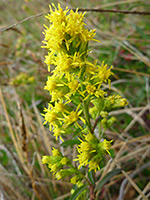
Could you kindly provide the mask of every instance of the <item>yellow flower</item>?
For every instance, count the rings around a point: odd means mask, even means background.
[[[63,48],[62,44],[65,39],[65,24],[63,23],[61,24],[54,24],[50,25],[50,27],[45,26],[46,29],[44,31],[46,32],[42,33],[45,35],[45,40],[42,42],[46,45],[45,46],[41,46],[48,49],[52,49],[53,50],[58,51],[62,48]]]
[[[48,70],[50,73],[50,65],[55,64],[55,59],[56,55],[55,57],[55,51],[54,50],[50,52],[47,53],[49,54],[45,56],[45,61],[44,61],[48,66]]]
[[[80,182],[82,182],[80,181],[84,178],[80,175],[76,175],[70,179],[70,181],[72,184],[76,184]]]
[[[99,146],[102,151],[105,152],[106,151],[110,156],[110,152],[109,151],[111,147],[111,142],[112,144],[113,140],[109,141],[108,142],[105,138],[104,141],[99,143]]]
[[[70,35],[72,36],[77,35],[83,32],[84,27],[85,23],[83,21],[85,13],[85,11],[82,15],[82,13],[78,13],[78,8],[75,13],[73,10],[71,10],[69,15],[67,17],[67,21],[66,32]]]
[[[91,95],[93,95],[95,93],[96,89],[97,88],[93,85],[90,85],[90,84],[86,86],[86,91]]]
[[[65,125],[68,126],[71,124],[76,122],[77,126],[81,129],[82,129],[81,126],[77,123],[78,122],[76,121],[80,119],[85,125],[85,121],[80,115],[82,112],[82,110],[79,110],[80,106],[80,103],[76,109],[76,111],[72,111],[67,115],[64,114],[65,119],[64,120]]]
[[[76,156],[79,158],[73,160],[75,161],[79,161],[79,162],[80,166],[79,164],[78,169],[80,169],[80,167],[85,165],[86,166],[87,165],[90,158],[90,156],[89,152],[84,151],[84,152],[81,153]]]
[[[54,72],[53,70],[54,74],[62,73],[60,74],[64,75],[62,74],[66,73],[70,72],[72,68],[71,63],[72,65],[72,60],[70,56],[67,54],[63,52],[59,53],[58,53],[55,59],[55,65],[57,65],[54,70]]]
[[[95,30],[96,32],[96,29],[88,31],[88,29],[84,29],[82,34],[81,37],[84,41],[88,41],[93,39],[93,40],[96,40],[94,39],[92,38],[94,38],[95,34],[96,36]],[[98,41],[97,39],[96,41]]]
[[[86,61],[86,74],[89,75],[95,75],[96,71],[97,73],[97,69],[96,65],[97,61],[95,59],[94,64],[90,62]]]
[[[86,97],[85,96],[84,101],[88,99],[90,97],[92,100],[94,96],[100,98],[98,97],[102,97],[103,98],[106,93],[107,95],[107,92],[104,92],[104,91],[100,89],[101,83],[99,82],[97,82],[94,84],[89,83],[89,81],[85,81],[84,84],[85,86],[86,84],[86,88],[82,93],[84,96],[86,92],[88,93]]]
[[[61,152],[57,149],[53,148],[52,152],[53,156],[43,156],[42,161],[43,164],[48,164],[49,169],[50,168],[52,172],[56,173],[56,171],[60,169],[62,165],[60,162],[63,156],[62,156]]]
[[[96,172],[97,169],[100,170],[99,164],[100,163],[93,160],[90,160],[89,163],[89,171],[94,170]],[[100,160],[99,159],[99,161],[100,161]]]
[[[70,90],[70,92],[66,94],[66,98],[69,99],[70,99],[71,94],[72,95],[75,95],[76,92],[80,92],[78,93],[81,94],[83,96],[84,96],[80,90],[79,87],[80,89],[81,85],[78,81],[76,76],[74,75],[69,74],[68,78],[67,76],[68,82],[69,83],[63,83],[68,86]]]
[[[128,105],[128,103],[126,99],[121,97],[120,95],[112,95],[114,96],[110,96],[106,98],[105,97],[105,101],[104,104],[105,102],[105,107],[109,109],[112,108],[124,107],[124,106]]]
[[[66,116],[65,114],[65,122],[68,126],[69,125],[75,122],[79,119],[79,116],[82,111],[80,110],[79,112],[73,111],[71,111],[69,115]]]
[[[105,66],[103,61],[101,65],[98,69],[98,73],[97,77],[99,78],[100,82],[105,82],[109,81],[109,76],[113,74],[111,71],[112,67],[112,65],[108,70],[107,68],[107,64],[105,64]]]
[[[56,138],[57,141],[59,136],[62,141],[63,142],[64,141],[61,136],[64,132],[65,134],[65,131],[57,127],[55,127],[53,131],[54,133],[54,135]]]
[[[98,141],[96,137],[90,133],[88,133],[85,137],[85,141],[84,141],[80,139],[81,142],[80,145],[78,145],[77,149],[79,153],[77,156],[79,158],[75,159],[75,161],[79,161],[79,165],[80,164],[78,168],[80,168],[82,166],[87,165],[89,164],[89,160],[93,157],[94,154],[95,156],[96,151],[96,147],[95,145]]]
[[[88,142],[82,141],[80,145],[78,146],[81,147],[77,150],[80,152],[82,151],[82,152],[86,151],[90,151],[91,147],[91,146]]]
[[[55,9],[53,10],[51,6],[50,7],[50,13],[45,17],[50,21],[50,25],[48,28],[45,24],[45,29],[43,34],[45,35],[45,38],[43,42],[46,46],[44,46],[44,48],[48,48],[50,50],[60,51],[61,50],[65,51],[65,50],[69,51],[69,47],[72,42],[76,40],[77,43],[76,43],[74,47],[76,48],[80,46],[84,46],[81,44],[87,42],[90,40],[92,40],[95,35],[95,30],[90,31],[84,27],[86,25],[83,21],[85,13],[78,13],[78,8],[75,13],[72,9],[69,14],[68,11],[69,11],[67,7],[63,12],[63,10],[60,6],[60,4],[58,4],[58,9],[56,8],[54,4],[52,4]],[[83,48],[84,52],[85,48]]]
[[[57,149],[56,150],[53,146],[52,153],[54,157],[57,156],[62,156],[61,152]]]
[[[62,179],[63,177],[63,173],[60,171],[58,171],[55,176],[57,179],[58,180]]]
[[[75,80],[68,83],[69,88],[72,92],[74,95],[75,93],[78,89],[79,88],[79,84],[77,80]]]
[[[80,52],[75,52],[73,56],[72,57],[72,61],[73,59],[72,63],[72,67],[73,69],[80,68],[85,65],[86,62],[81,59],[82,54],[78,53]]]
[[[63,10],[60,6],[60,4],[58,4],[58,10],[55,5],[55,4],[52,3],[53,8],[54,6],[54,12],[51,6],[49,4],[50,10],[50,14],[49,14],[45,17],[50,20],[51,23],[57,24],[61,24],[61,23],[66,21],[66,15],[69,10],[68,11],[68,7],[67,6],[65,10]]]
[[[48,76],[48,81],[47,79],[46,86],[43,88],[46,90],[51,91],[49,92],[56,90],[57,85],[58,81],[56,77],[52,76],[50,76],[52,77]]]
[[[85,141],[83,141],[80,139],[81,142],[80,145],[78,145],[77,149],[79,154],[76,156],[79,158],[75,159],[75,161],[79,161],[79,165],[78,169],[79,167],[86,165],[84,166],[89,165],[89,167],[90,171],[100,169],[100,162],[102,161],[103,157],[106,153],[107,152],[110,156],[110,152],[109,151],[111,147],[111,145],[112,139],[111,141],[107,141],[105,138],[103,142],[99,142],[99,141],[96,137],[96,136],[90,133],[89,132],[86,136],[85,134]]]
[[[71,37],[72,35],[74,39],[77,36],[82,40],[80,41],[84,40],[82,41],[87,41],[92,40],[95,35],[95,30],[89,31],[85,28],[85,24],[86,25],[83,21],[85,13],[85,11],[82,15],[82,13],[78,13],[78,8],[75,13],[72,9],[67,17],[67,22],[66,31]]]
[[[94,95],[99,98],[100,97],[104,98],[104,96],[108,93],[100,89],[99,89],[97,90],[96,91]]]
[[[50,21],[50,27],[45,26],[46,29],[44,31],[45,38],[43,42],[43,43],[47,45],[43,47],[45,48],[52,49],[57,51],[61,49],[62,48],[62,44],[63,40],[65,40],[66,21],[66,14],[68,11],[66,6],[66,8],[63,12],[63,10],[60,6],[60,4],[58,4],[58,9],[56,8],[54,4],[52,4],[55,9],[54,12],[51,6],[50,7],[50,14],[49,14],[45,17],[48,18]]]
[[[52,126],[57,126],[58,120],[57,121],[58,117],[58,114],[52,109],[52,105],[50,103],[47,110],[47,108],[44,109],[44,112],[47,112],[45,114],[41,114],[44,116],[45,122],[42,124],[46,124],[48,121],[49,125],[50,131],[52,130]]]
[[[58,100],[62,100],[65,94],[65,93],[66,92],[62,91],[54,90],[56,91],[52,91],[51,96],[52,94],[51,102],[57,101]]]
[[[55,107],[54,108],[55,112],[64,112],[65,110],[65,104],[63,104],[60,100],[59,102],[55,102]]]
[[[50,123],[55,121],[57,118],[57,114],[55,112],[48,110],[47,109],[47,113],[43,116],[45,116],[45,120]]]
[[[60,79],[64,74],[66,78],[69,79],[70,72],[74,72],[76,73],[78,69],[78,73],[79,71],[79,70],[84,64],[85,66],[85,62],[82,61],[81,56],[83,56],[76,52],[73,56],[71,55],[69,55],[65,52],[62,51],[57,53],[57,56],[51,55],[53,53],[49,53],[46,57],[46,59],[45,61],[48,65],[49,66],[52,64],[56,66],[54,70],[52,71],[56,78],[59,74]]]
[[[54,175],[60,168],[61,170],[61,164],[58,162],[54,164],[49,166],[50,169],[51,167],[51,170],[49,171],[53,172]]]
[[[69,158],[65,157],[63,157],[60,162],[61,162],[62,165],[68,165],[72,162],[71,161]]]
[[[96,135],[94,135],[89,132],[85,137],[85,139],[87,142],[96,141],[97,141],[97,138],[94,136]]]
[[[47,164],[49,162],[50,158],[50,156],[43,156],[42,159],[42,164]]]

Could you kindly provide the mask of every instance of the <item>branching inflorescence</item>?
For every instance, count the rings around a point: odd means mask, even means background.
[[[104,139],[104,133],[107,127],[108,129],[115,122],[115,118],[109,116],[109,112],[118,107],[123,107],[127,105],[127,101],[119,95],[108,96],[106,91],[102,90],[102,85],[104,82],[110,84],[110,77],[113,73],[111,72],[112,66],[108,68],[104,62],[100,65],[98,65],[96,60],[92,63],[87,60],[89,51],[88,48],[88,44],[90,40],[94,40],[95,30],[88,30],[85,23],[83,21],[85,13],[78,13],[78,8],[75,12],[67,8],[63,10],[58,3],[58,9],[53,4],[54,11],[50,5],[50,13],[46,17],[49,21],[49,26],[45,26],[44,34],[45,38],[43,42],[46,46],[42,46],[48,49],[48,55],[45,56],[45,62],[48,66],[48,71],[50,71],[52,75],[48,77],[46,84],[45,89],[49,91],[51,98],[48,108],[45,108],[43,116],[44,116],[45,120],[44,124],[48,123],[50,131],[53,131],[56,141],[59,137],[63,142],[65,139],[67,134],[70,134],[78,140],[77,150],[78,154],[76,160],[76,166],[73,165],[71,159],[66,157],[57,149],[53,148],[51,156],[43,156],[42,162],[48,166],[58,180],[68,176],[72,175],[71,183],[75,184],[79,184],[85,179],[89,184],[90,182],[85,176],[85,172],[80,169],[88,166],[87,171],[91,171],[95,172],[99,170],[106,154],[110,155],[111,141]],[[93,132],[97,125],[99,132],[99,136]],[[49,69],[51,65],[55,66],[53,70]],[[97,123],[90,123],[94,121]]]

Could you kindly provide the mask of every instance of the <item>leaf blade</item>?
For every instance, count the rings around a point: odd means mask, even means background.
[[[73,194],[69,199],[70,200],[74,200],[80,195],[78,194],[82,194],[80,193],[88,187],[88,185],[82,185],[81,187],[77,188]]]
[[[100,190],[112,177],[120,173],[122,169],[117,169],[113,170],[110,172],[105,176],[104,177],[98,184],[96,188],[96,191]]]

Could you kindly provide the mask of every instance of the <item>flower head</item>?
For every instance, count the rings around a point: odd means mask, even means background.
[[[43,115],[45,120],[44,124],[46,124],[48,122],[50,129],[51,130],[52,130],[52,126],[56,126],[58,122],[57,117],[58,119],[58,114],[52,110],[48,108],[48,110],[46,107],[44,111],[47,113],[43,114],[41,115]]]
[[[110,156],[110,152],[109,151],[111,147],[111,142],[112,144],[113,140],[109,141],[108,142],[105,138],[103,141],[99,143],[99,147],[100,149],[103,153],[104,155],[106,151]]]
[[[72,184],[76,184],[80,182],[82,182],[80,181],[84,178],[80,175],[76,175],[70,179],[70,181]]]
[[[79,119],[85,124],[85,120],[80,116],[82,112],[82,109],[79,110],[80,106],[80,103],[76,109],[76,111],[71,111],[68,115],[64,115],[65,119],[64,120],[65,125],[68,126],[71,124],[72,124],[76,122],[76,123],[78,127],[82,129],[81,127],[77,122]]]
[[[50,76],[52,77],[48,76],[48,81],[46,82],[46,86],[43,88],[51,92],[52,91],[56,90],[58,82],[57,78],[55,77],[54,77]]]
[[[86,25],[83,21],[85,13],[78,13],[78,8],[75,13],[72,9],[69,13],[68,6],[64,11],[60,6],[60,4],[58,4],[58,9],[56,8],[54,4],[52,4],[54,8],[54,11],[50,5],[50,13],[46,17],[49,21],[50,22],[50,26],[48,28],[45,24],[45,28],[44,32],[45,38],[43,42],[46,46],[43,47],[50,49],[48,50],[57,52],[61,50],[65,51],[66,50],[70,52],[71,54],[70,47],[70,46],[74,46],[75,48],[79,48],[79,46],[82,46],[84,52],[85,48],[84,50],[82,43],[88,42],[88,41],[93,39],[95,35],[95,30],[90,31],[84,27]],[[73,42],[76,41],[75,43]]]
[[[86,91],[91,95],[93,95],[95,93],[96,89],[97,88],[93,85],[90,85],[90,84],[86,86]]]
[[[61,136],[64,132],[65,133],[66,132],[62,129],[57,127],[55,127],[53,131],[55,133],[53,134],[56,138],[57,141],[59,136],[61,140],[64,141]]]
[[[56,149],[53,147],[52,153],[54,157],[58,156],[62,156],[62,153],[57,149]]]
[[[65,157],[64,156],[61,160],[61,164],[64,165],[70,165],[71,161],[69,158]]]
[[[105,64],[105,66],[103,61],[102,64],[99,68],[98,75],[98,79],[99,77],[100,81],[105,82],[110,78],[108,77],[114,73],[111,72],[111,68],[112,68],[111,66],[108,70],[107,68],[107,64]]]
[[[64,112],[65,110],[65,104],[61,102],[63,101],[58,101],[60,102],[55,102],[55,107],[54,108],[55,112]]]
[[[97,169],[100,170],[99,163],[100,165],[100,159],[97,163],[96,159],[94,162],[94,160],[90,160],[89,163],[89,171],[94,170],[96,172]]]
[[[49,13],[46,17],[50,22],[50,26],[48,27],[45,25],[46,30],[45,28],[44,32],[45,38],[43,42],[47,46],[43,46],[46,48],[57,51],[61,49],[63,45],[63,40],[65,40],[66,20],[66,15],[68,11],[67,6],[66,8],[63,12],[63,10],[60,6],[60,4],[58,4],[58,9],[56,8],[54,4],[52,4],[54,8],[54,12],[51,6],[50,7],[50,15]]]
[[[80,139],[81,143],[80,144],[77,148],[79,154],[77,156],[78,158],[74,160],[79,161],[79,167],[89,165],[89,170],[96,170],[101,168],[99,167],[104,155],[106,154],[106,151],[110,156],[110,152],[109,151],[111,147],[111,142],[113,141],[107,141],[105,138],[103,142],[99,142],[99,141],[96,137],[96,136],[90,133],[88,133],[85,137],[85,141],[81,140]]]

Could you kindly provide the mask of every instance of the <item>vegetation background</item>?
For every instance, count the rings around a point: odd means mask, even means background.
[[[28,20],[7,30],[2,29],[6,27],[33,15],[49,11],[49,5],[52,1],[44,0],[1,0],[0,3],[0,108],[0,200],[20,200],[35,199],[49,200],[53,199],[58,200],[64,199],[65,200],[69,199],[72,186],[67,179],[63,181],[57,181],[49,172],[46,166],[42,165],[41,160],[42,155],[51,155],[51,146],[58,147],[60,142],[56,143],[47,127],[42,125],[43,121],[41,114],[44,108],[50,100],[49,94],[43,89],[48,75],[47,68],[43,61],[47,50],[41,49],[43,37],[42,33],[43,27],[47,22],[43,15]],[[96,29],[97,34],[96,37],[102,43],[92,42],[90,44],[92,51],[89,59],[96,59],[100,62],[105,61],[109,66],[113,65],[114,76],[111,77],[112,81],[111,94],[119,93],[128,100],[129,104],[127,108],[111,112],[118,120],[111,129],[106,131],[107,138],[115,140],[112,147],[115,156],[108,163],[101,172],[100,181],[109,172],[119,168],[123,169],[121,173],[112,177],[107,177],[99,195],[99,200],[131,200],[150,199],[150,90],[150,16],[125,14],[93,12],[87,12],[85,21],[90,29]],[[110,9],[132,11],[141,11],[148,12],[150,9],[150,0],[88,0],[78,1],[69,0],[63,1],[59,1],[62,7],[68,6],[70,8],[93,8]],[[76,151],[69,146],[60,148],[66,155],[71,154],[74,158]],[[58,0],[52,2],[57,4]],[[105,85],[103,89],[108,89]]]

